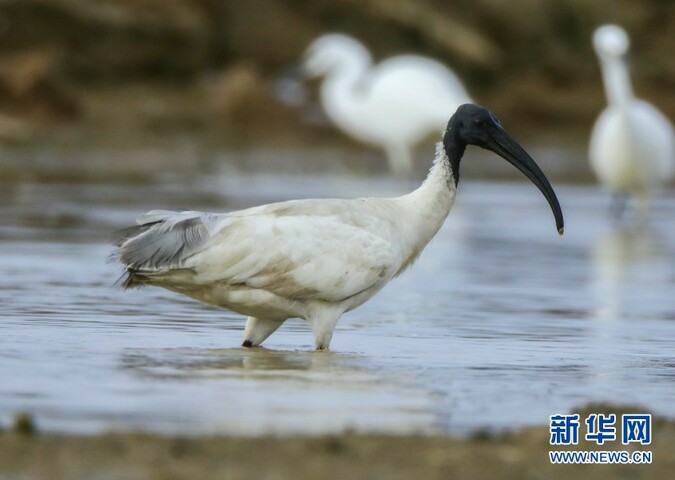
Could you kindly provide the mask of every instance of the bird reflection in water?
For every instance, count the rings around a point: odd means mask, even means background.
[[[591,281],[595,307],[594,318],[605,320],[620,320],[627,316],[631,305],[644,304],[651,284],[666,281],[668,266],[664,244],[659,239],[655,232],[649,229],[643,222],[637,224],[616,226],[597,239],[591,249],[593,264]]]

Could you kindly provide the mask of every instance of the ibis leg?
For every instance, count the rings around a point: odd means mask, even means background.
[[[248,317],[245,329],[243,347],[249,347],[258,346],[282,325],[283,321],[263,319],[254,317]]]
[[[323,314],[311,317],[308,320],[312,329],[315,339],[315,345],[317,350],[327,350],[329,347],[331,339],[337,323],[341,315],[341,312],[326,312]]]

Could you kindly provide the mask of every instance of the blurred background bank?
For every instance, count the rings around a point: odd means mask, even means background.
[[[527,146],[553,180],[591,180],[585,149],[593,122],[606,103],[598,63],[591,44],[592,31],[602,23],[620,23],[631,35],[631,72],[636,94],[658,106],[670,118],[675,117],[675,56],[671,55],[675,30],[675,7],[672,2],[617,0],[452,0],[248,0],[1,0],[0,9],[0,179],[68,177],[84,179],[147,178],[161,172],[193,172],[213,164],[240,170],[371,173],[387,170],[386,158],[377,149],[365,149],[337,130],[326,117],[318,103],[317,82],[288,83],[289,70],[300,62],[304,51],[314,38],[329,31],[345,32],[366,44],[377,62],[394,54],[411,53],[429,56],[453,68],[476,102],[490,107],[510,130]],[[416,170],[426,172],[433,151],[434,137],[417,151]],[[512,170],[491,165],[470,175],[511,176]],[[297,150],[312,149],[313,154],[297,154]]]

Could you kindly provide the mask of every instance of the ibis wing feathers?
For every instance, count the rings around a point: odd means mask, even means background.
[[[176,212],[157,210],[141,215],[138,219],[139,225],[123,230],[116,244],[118,248],[116,255],[120,262],[134,270],[163,270],[182,267],[187,259],[204,247],[219,219],[218,215],[207,214],[199,212]]]
[[[368,223],[367,209],[361,209],[361,215],[352,213],[354,209],[340,207],[341,200],[288,202],[235,213],[228,224],[215,235],[209,247],[193,258],[198,277],[207,282],[226,282],[230,284],[244,284],[252,288],[264,289],[285,298],[340,301],[370,288],[387,276],[391,276],[390,268],[396,263],[394,246],[377,233],[378,229]],[[382,221],[371,217],[372,222]]]
[[[263,206],[222,215],[201,214],[196,212],[151,212],[140,219],[142,223],[137,228],[140,234],[127,238],[120,246],[119,259],[130,268],[171,275],[171,269],[190,269],[195,272],[190,281],[200,284],[244,285],[253,288],[266,290],[283,297],[301,300],[309,299],[339,301],[366,290],[395,273],[398,253],[395,247],[377,232],[387,227],[378,215],[369,215],[370,208],[353,209],[344,207],[343,202],[362,202],[362,200],[317,200],[287,202]]]

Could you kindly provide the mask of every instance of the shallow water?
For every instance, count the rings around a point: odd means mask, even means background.
[[[440,232],[413,268],[365,305],[341,318],[329,353],[312,353],[313,337],[304,321],[290,320],[259,349],[241,349],[244,318],[156,288],[123,293],[113,286],[121,271],[106,261],[112,232],[129,224],[138,213],[153,208],[224,210],[295,197],[381,195],[404,192],[409,186],[386,179],[327,176],[173,176],[138,185],[32,183],[2,186],[0,244],[0,424],[7,425],[17,411],[31,411],[41,429],[74,432],[131,429],[188,434],[326,433],[348,429],[373,432],[436,432],[456,434],[548,423],[548,415],[565,412],[592,401],[640,405],[662,415],[675,416],[675,269],[675,195],[667,193],[656,204],[646,229],[612,226],[606,217],[608,198],[594,187],[556,186],[568,225],[565,238],[559,238],[544,198],[529,184],[462,182],[456,206]]]

